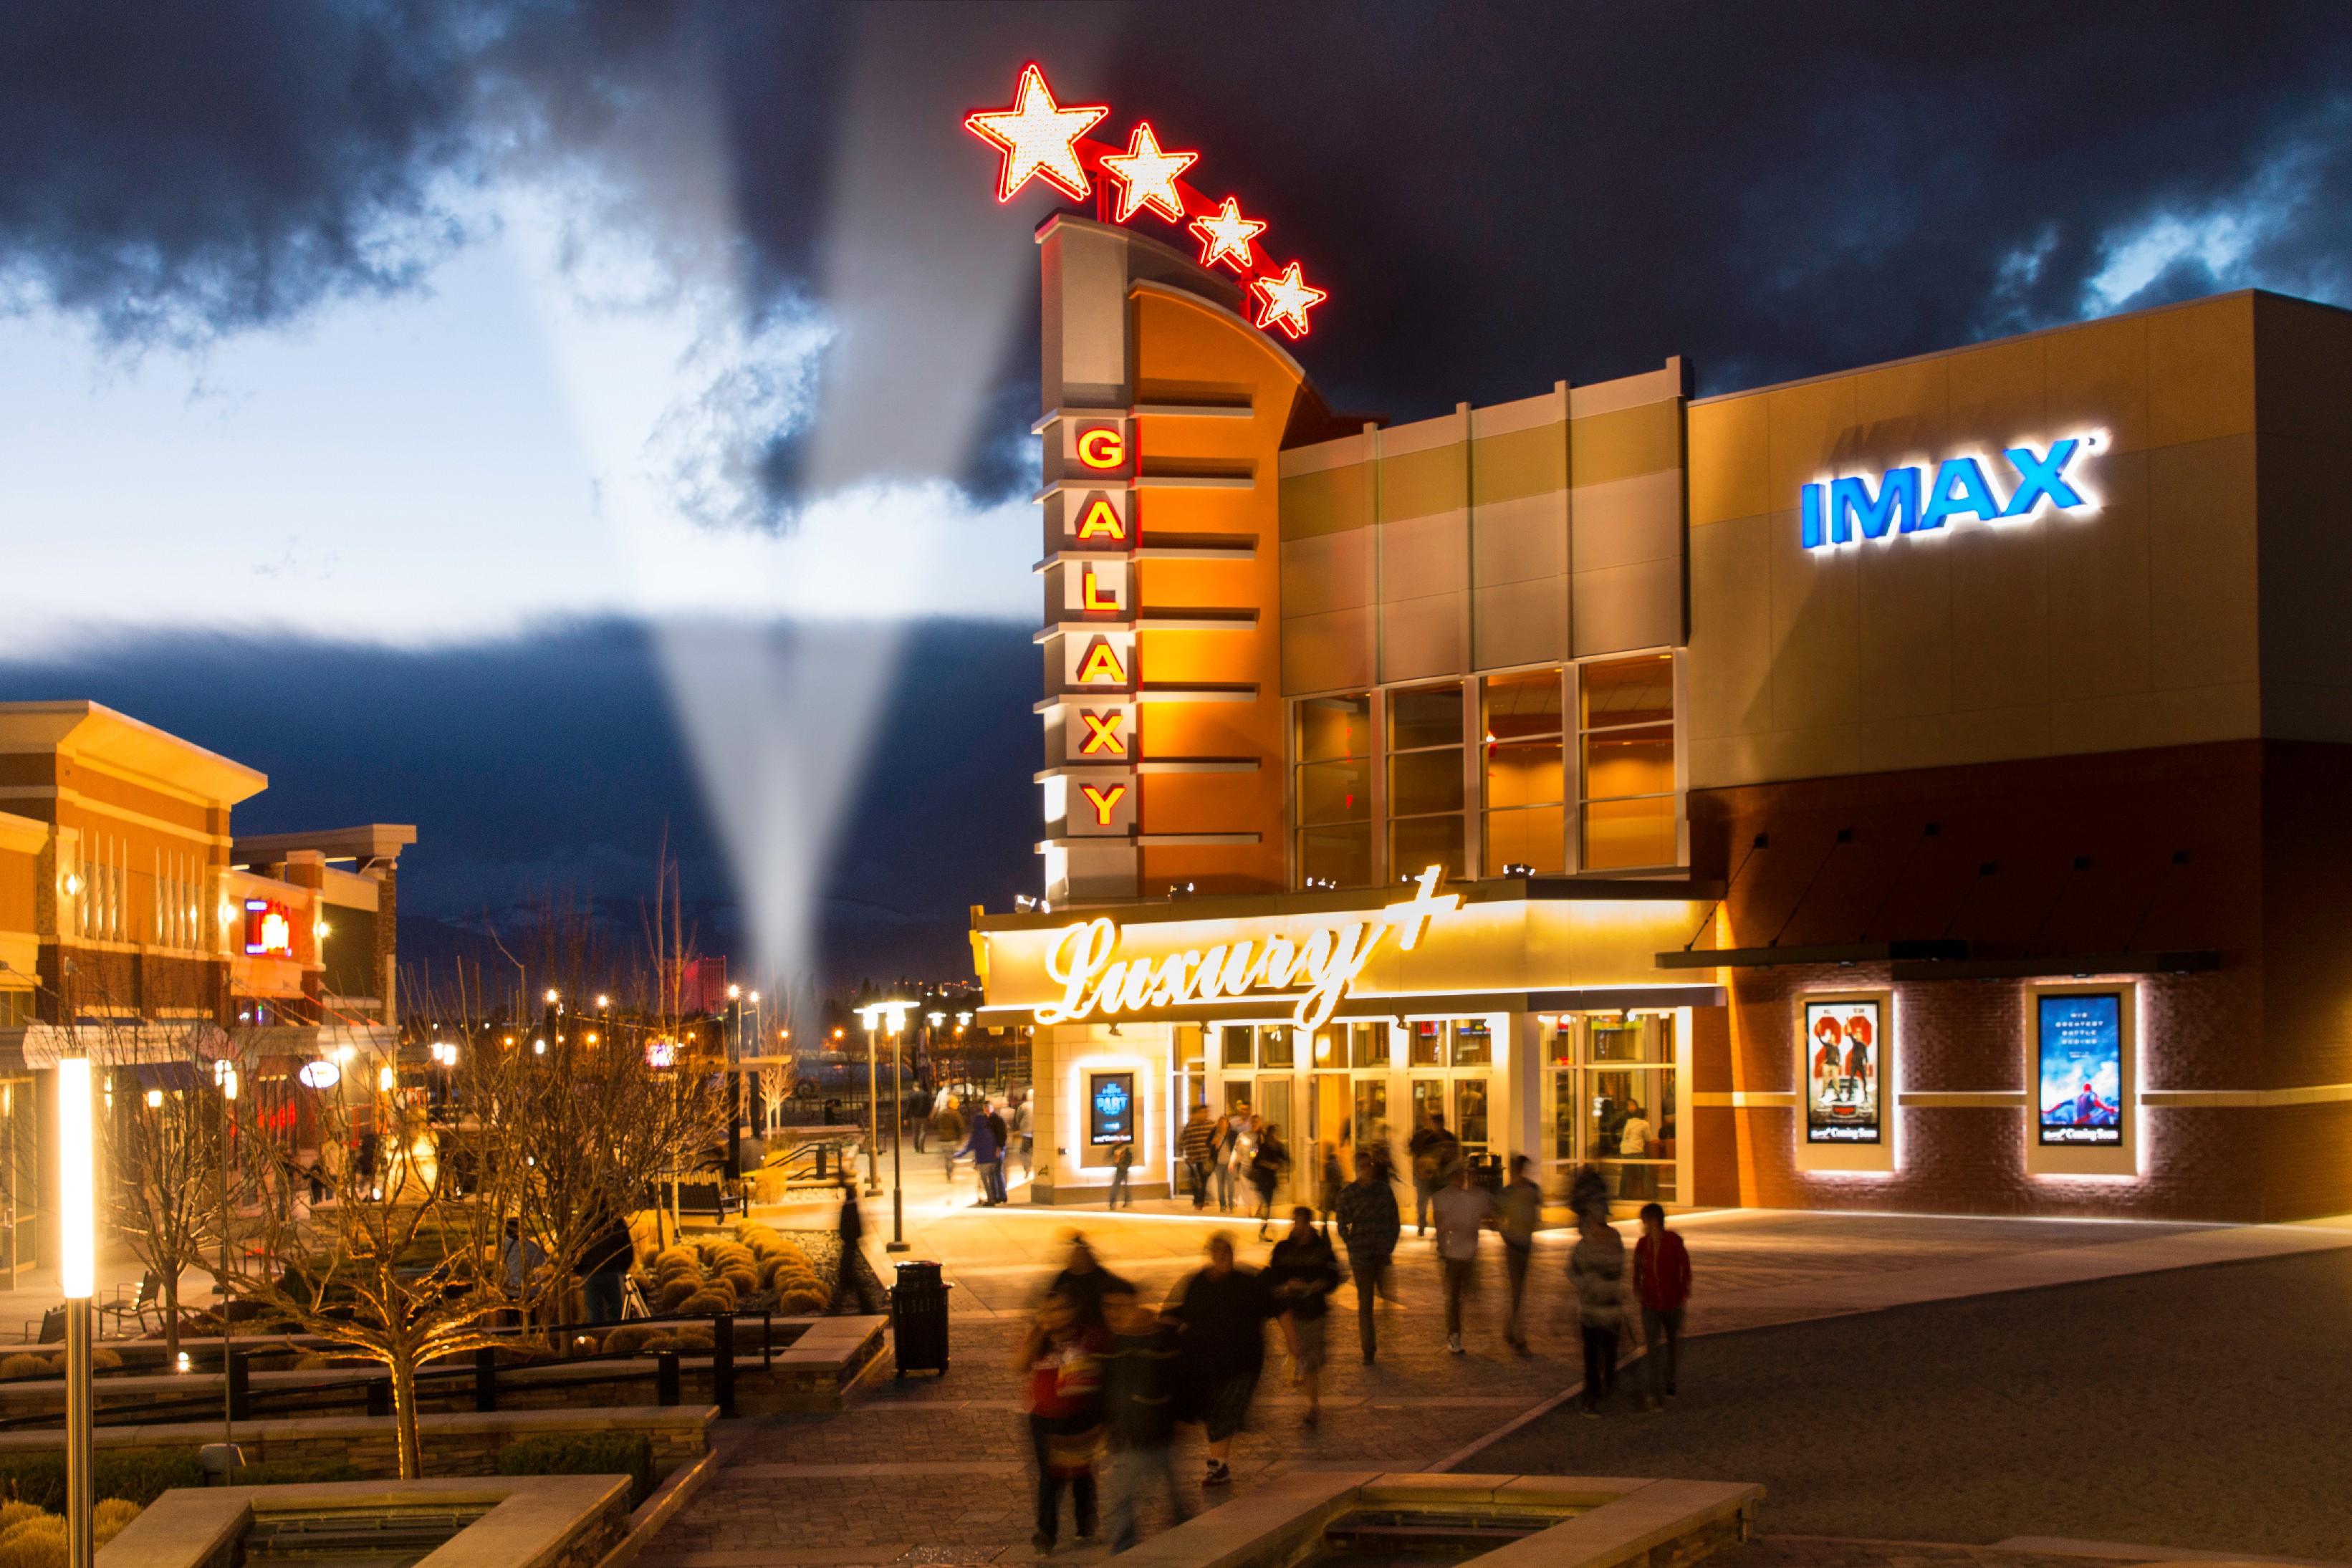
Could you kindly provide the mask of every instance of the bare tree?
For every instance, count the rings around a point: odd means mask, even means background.
[[[433,1361],[513,1343],[499,1322],[510,1311],[539,1322],[571,1318],[572,1277],[592,1241],[635,1207],[658,1176],[712,1159],[725,1129],[720,1066],[693,1051],[655,1066],[639,1038],[645,1026],[557,1010],[522,1029],[500,1024],[474,991],[433,1005],[457,1061],[436,1068],[443,1094],[403,1084],[390,1055],[349,1046],[333,1053],[332,1082],[310,1091],[314,1137],[261,1132],[282,1116],[262,1116],[236,1149],[261,1270],[229,1281],[268,1317],[384,1366],[391,1383],[402,1478],[420,1475],[415,1376]],[[315,1166],[301,1157],[310,1144],[322,1152]]]
[[[115,1223],[121,1237],[146,1272],[157,1281],[167,1357],[178,1354],[182,1330],[179,1281],[184,1270],[215,1265],[219,1228],[218,1198],[225,1124],[221,1097],[203,1087],[208,1075],[192,1050],[182,1071],[152,1075],[180,1082],[140,1089],[126,1070],[118,1068],[109,1076],[126,1080],[113,1092],[116,1113],[106,1120]]]

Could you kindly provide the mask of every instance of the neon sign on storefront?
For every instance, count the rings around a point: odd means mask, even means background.
[[[1455,912],[1460,895],[1436,893],[1443,869],[1432,866],[1418,880],[1416,896],[1383,909],[1384,918],[1315,929],[1300,940],[1281,934],[1261,939],[1245,937],[1200,949],[1117,956],[1125,933],[1107,915],[1065,928],[1047,959],[1047,973],[1064,989],[1061,1000],[1034,1009],[1037,1023],[1052,1025],[1252,995],[1296,995],[1294,1026],[1310,1030],[1327,1021],[1384,940],[1393,935],[1399,951],[1413,950],[1433,917]]]

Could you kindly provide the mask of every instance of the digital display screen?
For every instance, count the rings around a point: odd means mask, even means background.
[[[1090,1074],[1088,1103],[1089,1145],[1096,1146],[1114,1146],[1133,1141],[1135,1108],[1134,1073],[1129,1072]]]
[[[2038,1137],[2042,1145],[2114,1147],[2122,1145],[2121,997],[2119,993],[2044,995],[2038,998]]]
[[[1883,1140],[1883,1071],[1885,1040],[1881,1004],[1875,1000],[1808,1003],[1805,1009],[1806,1048],[1805,1069],[1806,1142],[1816,1145],[1879,1145]]]

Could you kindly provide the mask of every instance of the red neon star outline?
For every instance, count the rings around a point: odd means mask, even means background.
[[[1255,325],[1261,330],[1276,324],[1292,340],[1302,338],[1309,331],[1307,310],[1328,298],[1328,294],[1304,282],[1299,264],[1293,259],[1277,277],[1255,277],[1251,286],[1263,301]]]
[[[1100,161],[1104,172],[1120,183],[1120,191],[1115,214],[1117,222],[1127,223],[1140,208],[1149,207],[1171,223],[1181,223],[1186,216],[1182,198],[1176,187],[1177,177],[1199,159],[1197,151],[1163,151],[1159,145],[1154,129],[1147,120],[1135,125],[1126,153],[1104,156]]]
[[[1227,196],[1216,214],[1196,219],[1188,227],[1202,242],[1201,266],[1207,267],[1222,261],[1244,275],[1256,265],[1252,241],[1269,227],[1266,223],[1243,217],[1234,196]]]
[[[1110,112],[1108,105],[1057,106],[1039,67],[1031,61],[1020,72],[1013,106],[1003,110],[973,111],[963,120],[968,131],[999,149],[1002,155],[997,196],[1000,204],[1008,203],[1032,177],[1040,177],[1076,201],[1088,198],[1092,187],[1079,159],[1076,140]]]

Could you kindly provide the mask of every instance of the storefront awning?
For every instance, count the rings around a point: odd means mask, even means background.
[[[65,1056],[86,1056],[97,1065],[110,1067],[215,1061],[234,1054],[229,1035],[209,1020],[192,1023],[131,1021],[62,1025],[37,1022],[26,1027],[21,1050],[26,1067],[38,1071],[51,1069]]]

